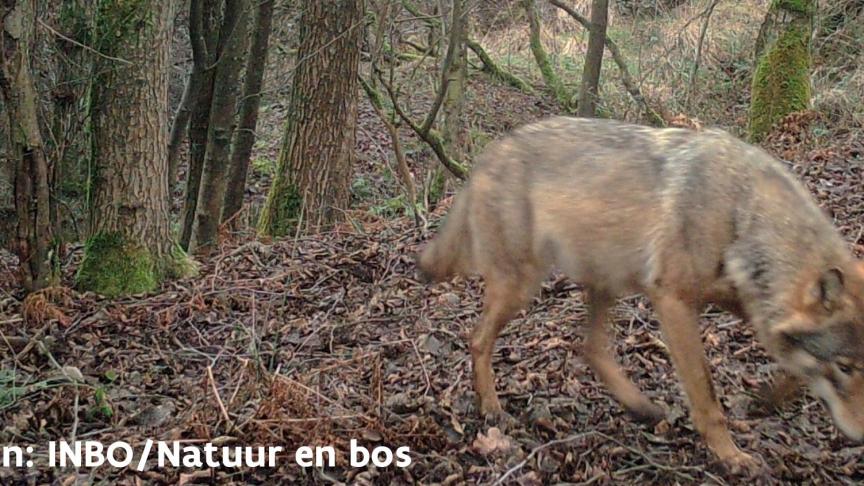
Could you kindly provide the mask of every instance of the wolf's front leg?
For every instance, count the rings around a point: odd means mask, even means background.
[[[698,324],[699,315],[695,306],[665,290],[652,293],[651,299],[660,317],[662,331],[673,362],[688,398],[692,419],[696,428],[705,440],[709,448],[732,474],[754,474],[763,468],[763,462],[759,459],[743,452],[736,446],[727,427],[726,420],[716,396],[706,362]]]

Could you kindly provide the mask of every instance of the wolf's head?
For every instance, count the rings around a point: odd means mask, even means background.
[[[819,397],[829,410],[838,428],[848,437],[857,441],[864,441],[864,263],[856,262],[843,269],[833,268],[805,277],[789,304],[787,317],[771,328],[772,347],[781,366],[804,379],[813,393]]]

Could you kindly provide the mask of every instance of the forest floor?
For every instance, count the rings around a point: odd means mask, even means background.
[[[653,484],[735,483],[711,459],[692,425],[649,305],[639,296],[623,300],[615,314],[618,356],[636,383],[669,411],[667,420],[652,429],[630,422],[580,359],[580,323],[585,313],[579,289],[562,278],[549,280],[529,310],[511,323],[499,340],[494,362],[504,407],[518,421],[501,430],[477,418],[473,404],[467,336],[480,310],[482,283],[473,279],[424,287],[414,279],[413,255],[427,238],[406,217],[380,218],[360,210],[350,213],[352,221],[327,234],[266,243],[243,237],[227,238],[218,256],[203,262],[200,277],[168,284],[158,294],[111,301],[63,288],[40,293],[21,303],[19,291],[11,287],[14,262],[6,257],[0,261],[0,316],[0,357],[0,422],[7,442],[39,446],[56,439],[123,440],[140,447],[146,438],[237,445],[282,445],[288,452],[302,445],[334,445],[339,452],[337,468],[302,470],[286,455],[276,469],[216,470],[162,470],[152,466],[140,473],[105,466],[91,470],[54,469],[0,470],[0,482],[70,484],[71,479],[166,483],[301,481],[307,483],[353,482],[383,484],[516,482],[523,484],[570,482]],[[712,371],[739,445],[765,458],[772,471],[759,482],[855,483],[864,480],[864,447],[849,443],[838,433],[819,403],[807,395],[782,410],[766,413],[756,406],[755,394],[774,369],[748,326],[723,312],[705,312],[703,335]],[[812,114],[793,116],[765,145],[787,160],[824,206],[860,255],[864,230],[864,146],[854,133],[834,137],[831,147],[812,143]],[[409,468],[353,469],[346,465],[350,438],[367,445],[410,446],[412,462]],[[80,252],[73,252],[66,266],[69,284]],[[432,220],[447,211],[444,203]]]
[[[100,479],[109,484],[267,483],[452,484],[476,483],[735,484],[713,461],[692,425],[649,304],[639,296],[622,300],[614,315],[618,358],[647,395],[667,408],[669,417],[653,429],[631,422],[581,360],[580,322],[586,317],[580,289],[563,278],[550,278],[532,305],[508,326],[498,342],[493,361],[504,407],[517,421],[502,430],[480,420],[474,410],[467,337],[481,310],[482,283],[477,278],[424,286],[414,279],[413,256],[435,231],[420,231],[398,206],[384,203],[398,195],[398,183],[387,168],[391,149],[384,129],[365,100],[361,107],[354,203],[348,222],[327,234],[269,242],[257,241],[247,234],[226,234],[219,254],[202,262],[199,277],[165,284],[159,293],[111,301],[63,287],[40,293],[22,302],[20,290],[13,286],[16,261],[0,252],[0,442],[37,446],[35,469],[0,469],[0,483],[61,484]],[[709,309],[703,316],[703,337],[718,390],[739,446],[764,458],[770,470],[758,483],[854,484],[864,481],[864,447],[843,439],[818,401],[806,395],[779,411],[762,411],[754,398],[774,369],[750,327],[728,314]],[[274,469],[159,469],[151,462],[143,473],[103,466],[95,469],[48,469],[44,444],[58,440],[128,441],[140,451],[145,439],[228,445],[333,446],[339,451],[337,468],[302,469],[286,454]],[[860,131],[826,131],[826,122],[810,112],[792,116],[764,145],[787,162],[829,212],[858,255],[864,254],[864,140]],[[474,74],[468,91],[469,142],[478,145],[552,111],[549,102],[505,88]],[[274,171],[286,105],[274,103],[262,107],[261,127],[247,196],[252,209],[242,217],[252,222]],[[351,438],[370,446],[410,447],[412,463],[408,468],[350,468],[346,462]],[[429,164],[430,154],[405,131],[409,163]],[[82,252],[74,245],[64,264],[64,285],[70,286]],[[413,98],[411,109],[421,119],[431,96]],[[434,226],[447,209],[447,200],[429,217]],[[745,104],[735,99],[735,116]]]

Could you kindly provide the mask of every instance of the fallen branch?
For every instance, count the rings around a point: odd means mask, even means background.
[[[660,126],[665,126],[666,124],[664,120],[655,110],[650,107],[638,86],[630,73],[625,60],[617,44],[607,35],[605,39],[606,48],[608,49],[620,71],[622,84],[633,99],[635,101],[643,107],[650,123]],[[564,11],[583,26],[586,29],[591,30],[591,25],[590,21],[575,10],[560,0],[549,0],[553,5]]]
[[[514,74],[505,70],[495,63],[489,55],[477,41],[468,39],[466,45],[476,54],[483,64],[483,71],[506,84],[522,91],[528,94],[533,94],[534,90],[529,84]]]
[[[221,398],[217,387],[215,381],[214,376],[212,370],[212,366],[207,366],[206,371],[208,380],[216,402],[223,418],[225,420],[229,430],[233,430],[233,422],[232,422]]]

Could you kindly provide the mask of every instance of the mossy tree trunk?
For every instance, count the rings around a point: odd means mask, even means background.
[[[594,117],[599,99],[598,91],[605,45],[607,23],[608,17],[608,0],[593,0],[591,10],[591,24],[588,44],[583,72],[578,110],[578,115],[582,117]]]
[[[29,291],[37,290],[51,284],[54,274],[51,261],[51,252],[54,237],[50,206],[49,167],[39,122],[37,94],[31,69],[36,21],[36,0],[16,0],[0,2],[0,84],[0,92],[8,119],[9,139],[8,155],[13,167],[14,202],[17,219],[13,248],[21,263],[19,276],[22,286]]]
[[[468,39],[466,44],[468,48],[474,52],[483,64],[482,70],[502,82],[527,94],[534,94],[534,89],[525,81],[519,77],[505,69],[495,62],[485,50],[480,43],[474,40]]]
[[[448,154],[458,160],[465,160],[465,144],[462,117],[467,79],[467,53],[468,23],[467,0],[453,0],[449,28],[448,50],[453,48],[452,56],[445,58],[442,66],[443,74],[446,78],[446,88],[441,109],[442,117],[442,139],[444,148]],[[433,175],[434,182],[429,193],[429,203],[434,205],[447,192],[449,183],[453,177],[443,166],[437,166]]]
[[[276,175],[259,222],[259,233],[274,236],[290,234],[299,225],[301,230],[313,231],[325,228],[340,219],[349,202],[349,187],[356,129],[360,48],[363,38],[364,0],[329,0],[320,2],[303,2],[299,27],[298,65],[295,70],[287,121]]]
[[[275,0],[264,0],[259,2],[256,10],[251,45],[247,58],[247,62],[239,113],[239,122],[232,146],[228,183],[222,211],[222,222],[230,219],[242,208],[249,164],[252,151],[256,138],[256,130],[265,68]]]
[[[555,71],[546,51],[542,44],[541,33],[542,29],[540,15],[535,0],[521,0],[522,6],[525,10],[529,25],[530,36],[529,41],[530,47],[536,62],[541,72],[544,82],[562,108],[569,111],[571,108],[571,101],[566,89]]]
[[[131,0],[122,2],[104,1],[99,4],[96,19],[95,47],[102,53],[115,59],[100,57],[96,63],[91,110],[93,149],[89,180],[90,234],[77,278],[79,288],[113,296],[152,291],[163,279],[190,273],[195,268],[174,242],[169,224],[167,141],[168,111],[167,88],[173,10],[168,3],[157,0]]]
[[[760,141],[779,120],[790,113],[806,109],[809,105],[811,93],[810,76],[811,59],[810,50],[810,40],[812,36],[815,0],[773,0],[758,37],[756,48],[757,59],[752,83],[750,113],[748,132],[751,140]]]

